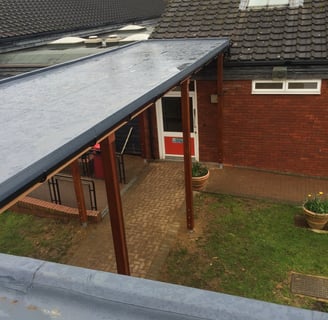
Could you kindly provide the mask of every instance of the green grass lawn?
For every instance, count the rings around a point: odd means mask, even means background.
[[[207,194],[204,193],[195,198],[195,234],[191,237],[186,231],[182,232],[175,247],[170,253],[159,280],[205,289],[277,303],[320,310],[328,311],[327,304],[318,302],[314,300],[294,295],[290,292],[290,275],[292,271],[313,275],[328,276],[328,234],[321,234],[315,233],[304,227],[297,227],[294,222],[295,216],[301,215],[301,209],[291,205],[228,196]],[[196,236],[198,223],[202,226],[202,233]]]
[[[19,214],[8,211],[0,215],[0,252],[16,255],[25,256],[57,262],[64,256],[71,245],[75,232],[81,228],[78,222],[74,221],[67,222],[58,220],[38,217],[31,215]]]

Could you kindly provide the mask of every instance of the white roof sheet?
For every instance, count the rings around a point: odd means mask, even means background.
[[[146,33],[136,33],[138,34],[134,34],[124,38],[125,39],[120,40],[121,44],[123,42],[128,42],[137,41],[146,40],[148,39],[150,35]]]

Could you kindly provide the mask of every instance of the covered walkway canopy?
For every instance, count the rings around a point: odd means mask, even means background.
[[[229,44],[228,39],[194,39],[190,40],[153,40],[137,43],[101,54],[0,81],[1,102],[0,107],[0,144],[1,148],[0,163],[0,210],[5,207],[36,184],[43,181],[56,170],[103,138],[118,126],[126,121],[142,108],[153,102],[167,91],[221,53]]]
[[[191,175],[189,93],[189,77],[206,64],[218,56],[218,94],[222,89],[222,53],[229,45],[228,39],[198,39],[180,40],[155,40],[137,43],[111,51],[9,79],[0,82],[1,97],[0,112],[0,144],[1,148],[0,175],[0,212],[5,210],[30,191],[62,168],[71,165],[81,223],[86,224],[86,213],[84,197],[78,167],[77,158],[99,142],[101,146],[105,183],[118,273],[130,274],[120,190],[117,176],[115,156],[115,130],[140,113],[146,123],[144,111],[169,90],[175,86],[181,84],[181,97],[183,130],[187,228],[192,230],[194,225],[192,200]]]

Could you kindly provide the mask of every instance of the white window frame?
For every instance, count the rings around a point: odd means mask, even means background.
[[[252,94],[321,94],[321,80],[316,80],[313,79],[309,80],[281,80],[277,81],[263,80],[253,80],[252,83]],[[296,89],[289,89],[289,83],[316,83],[317,85],[316,89],[311,88],[307,89],[306,88]],[[260,89],[256,88],[256,83],[282,83],[282,88],[280,89]]]
[[[270,7],[275,6],[288,6],[289,4],[289,0],[282,0],[286,2],[284,3],[278,3],[280,4],[275,3],[275,0],[261,0],[267,2],[264,4],[258,5],[260,4],[252,4],[252,0],[249,0],[248,4],[248,8],[255,7],[261,7],[272,6]]]
[[[270,2],[263,5],[249,5],[250,0],[240,0],[239,10],[256,9],[260,9],[270,7],[288,6],[291,8],[297,8],[301,6],[303,6],[304,0],[289,0],[288,3],[288,4],[281,5],[277,5],[271,2],[270,4]]]

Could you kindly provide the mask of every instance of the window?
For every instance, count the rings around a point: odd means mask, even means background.
[[[288,89],[291,90],[298,90],[302,89],[309,90],[313,90],[317,89],[318,85],[317,82],[288,82]]]
[[[163,121],[164,131],[167,132],[182,132],[182,125],[181,102],[181,98],[179,97],[163,97],[162,100],[162,105]],[[192,103],[192,99],[190,96],[190,131],[193,132],[193,116]]]
[[[241,0],[240,3],[239,9],[241,10],[252,9],[258,9],[275,7],[288,6],[291,8],[295,8],[299,7],[303,5],[304,0]]]
[[[293,80],[271,81],[258,81],[256,80],[252,82],[252,94],[320,94],[321,90],[321,80]]]
[[[283,83],[281,82],[256,82],[255,85],[255,89],[260,90],[282,90],[283,88]]]

